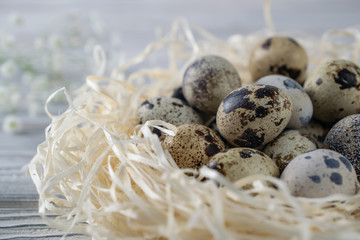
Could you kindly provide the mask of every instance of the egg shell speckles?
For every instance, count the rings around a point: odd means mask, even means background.
[[[286,128],[294,129],[298,129],[302,127],[306,126],[312,117],[313,112],[313,108],[312,103],[310,98],[300,84],[294,80],[288,77],[280,75],[271,75],[260,78],[255,84],[260,84],[271,85],[279,88],[284,90],[290,97],[293,104],[293,109],[290,120]]]
[[[337,193],[342,194],[353,195],[358,192],[359,185],[354,168],[348,160],[342,155],[334,151],[326,149],[318,149],[300,155],[293,159],[287,166],[281,175],[281,179],[286,182],[292,195],[296,196],[314,198],[325,197]]]
[[[234,148],[215,154],[211,159],[208,167],[214,169],[218,171],[226,177],[232,182],[234,182],[242,178],[256,174],[261,174],[269,176],[278,177],[279,175],[279,170],[275,163],[270,158],[260,151],[254,149],[246,148]]]
[[[308,151],[316,149],[316,144],[311,140],[305,136],[301,135],[298,130],[287,130],[289,131],[284,131],[273,141],[267,145],[263,151],[266,154],[272,159],[273,159],[276,164],[279,168],[280,172],[282,172],[289,162],[297,156]]]
[[[216,122],[220,133],[231,145],[241,147],[260,148],[277,137],[286,126],[291,117],[292,105],[290,98],[284,91],[273,86],[265,85],[250,85],[238,89],[230,93],[223,101],[219,107],[216,118]]]
[[[307,66],[308,62],[308,58],[305,50],[298,42],[291,38],[282,36],[274,36],[276,37],[267,38],[256,46],[251,53],[249,63],[249,68],[254,82],[263,76],[274,74],[279,74],[287,76],[295,80],[301,84],[303,83],[305,79]]]
[[[310,121],[307,125],[303,127],[298,129],[301,134],[305,136],[309,137],[314,140],[318,148],[323,148],[324,141],[327,134],[329,130],[329,128],[319,121],[313,118]]]
[[[333,126],[326,137],[324,145],[325,147],[335,151],[345,156],[352,164],[356,172],[359,179],[360,179],[360,114],[355,114],[346,117],[342,119]]]
[[[216,133],[215,131],[205,126],[198,124],[185,124],[178,127],[178,130],[175,136],[166,136],[162,144],[163,148],[168,150],[171,155],[175,161],[179,168],[191,168],[198,169],[202,166],[208,164],[211,157],[225,149],[225,144]]]
[[[162,97],[156,98],[150,98],[145,101],[138,107],[136,115],[139,123],[142,124],[149,120],[161,120],[172,124],[177,126],[188,123],[202,123],[202,120],[199,114],[193,109],[180,100],[176,98]]]
[[[314,117],[319,120],[326,123],[333,123],[349,115],[360,113],[360,68],[354,63],[348,60],[336,59],[337,60],[332,60],[319,65],[312,73],[305,82],[304,88],[310,97],[312,101],[314,109]]]
[[[201,111],[208,113],[215,114],[221,102],[226,95],[235,89],[241,87],[241,82],[239,74],[233,65],[227,60],[219,56],[207,55],[197,60],[188,67],[184,73],[182,90],[187,102],[192,106]]]

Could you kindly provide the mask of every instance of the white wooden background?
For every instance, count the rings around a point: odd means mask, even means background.
[[[128,57],[133,56],[156,38],[154,32],[157,27],[168,29],[172,21],[178,17],[184,17],[192,24],[196,24],[225,39],[231,34],[240,33],[247,33],[264,28],[262,0],[225,0],[221,1],[159,0],[154,1],[146,0],[104,0],[100,1],[92,0],[73,1],[69,0],[0,0],[0,31],[7,30],[5,23],[8,13],[16,12],[24,16],[26,20],[24,37],[35,35],[50,25],[58,20],[71,9],[87,12],[97,11],[108,28],[120,32],[123,42],[123,46]],[[37,195],[36,190],[29,177],[25,175],[24,167],[36,152],[36,146],[44,140],[43,130],[37,130],[26,134],[18,135],[10,135],[0,131],[0,239],[60,239],[63,234],[58,231],[49,229],[37,214]],[[360,1],[356,0],[343,1],[335,0],[304,0],[300,1],[290,0],[272,0],[272,11],[276,29],[280,31],[296,29],[312,33],[319,34],[330,28],[341,28],[360,24]],[[87,239],[83,236],[72,235],[68,239]]]

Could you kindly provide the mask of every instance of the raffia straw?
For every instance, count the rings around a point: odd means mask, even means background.
[[[264,15],[265,21],[267,28],[271,35],[275,33],[275,28],[272,17],[271,10],[271,1],[269,0],[265,0],[264,3]]]
[[[193,31],[184,19],[175,21],[170,32],[156,42],[151,44],[139,55],[113,71],[111,77],[89,76],[73,98],[64,88],[51,95],[46,105],[58,94],[64,94],[69,104],[68,110],[58,116],[46,110],[52,121],[46,132],[46,140],[38,146],[38,150],[28,168],[39,194],[39,212],[50,226],[70,232],[86,233],[96,239],[301,239],[360,239],[360,195],[351,196],[337,195],[316,199],[296,198],[291,195],[283,181],[272,177],[256,175],[231,183],[217,172],[204,167],[198,171],[191,169],[179,169],[168,152],[163,149],[159,139],[150,129],[154,127],[169,135],[174,135],[177,130],[174,125],[155,120],[138,126],[134,115],[137,107],[146,97],[167,95],[180,85],[184,69],[197,57],[211,52],[228,58],[238,69],[242,78],[247,75],[247,59],[253,46],[268,35],[270,31],[262,31],[247,35],[237,34],[224,41],[197,27],[195,31],[202,39],[196,39]],[[332,57],[346,54],[358,64],[359,42],[358,28],[327,32],[322,38],[303,34],[296,35],[309,54],[310,64],[315,65]],[[126,69],[145,61],[153,54],[163,49],[168,49],[169,67],[141,69],[126,76]],[[355,43],[338,48],[331,48],[340,44],[331,42],[333,34],[354,37]],[[97,72],[101,76],[104,72],[106,61],[100,47],[95,52]],[[147,85],[141,85],[145,78],[151,79]],[[209,181],[199,181],[205,177]]]

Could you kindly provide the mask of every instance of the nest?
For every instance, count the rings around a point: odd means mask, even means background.
[[[266,16],[269,28],[247,35],[235,35],[224,41],[197,27],[192,28],[182,19],[175,21],[170,32],[151,44],[138,56],[113,71],[110,77],[89,76],[83,86],[71,98],[66,89],[61,89],[50,96],[47,106],[57,94],[64,94],[69,104],[68,110],[58,115],[54,115],[47,111],[53,121],[46,130],[46,140],[38,146],[38,152],[29,165],[29,172],[39,192],[39,212],[50,226],[70,232],[84,233],[96,239],[287,239],[360,239],[360,193],[354,196],[336,195],[316,199],[293,197],[281,179],[259,175],[250,176],[232,184],[217,172],[204,166],[199,171],[191,169],[179,169],[168,152],[162,148],[158,136],[152,133],[151,128],[157,128],[165,134],[172,135],[176,134],[176,127],[165,122],[154,120],[138,126],[135,117],[136,108],[145,98],[167,95],[181,85],[183,72],[190,62],[203,54],[215,54],[225,57],[236,66],[245,85],[251,81],[247,68],[248,57],[252,48],[263,38],[275,34],[267,11]],[[358,27],[341,30],[330,30],[320,37],[294,32],[282,33],[297,39],[307,50],[310,61],[310,70],[319,63],[334,57],[349,59],[358,63],[360,37]],[[168,67],[135,68],[136,64],[143,63],[161,50],[167,53]],[[99,76],[103,73],[106,62],[101,48],[96,48],[95,53]],[[208,181],[198,181],[204,178]]]

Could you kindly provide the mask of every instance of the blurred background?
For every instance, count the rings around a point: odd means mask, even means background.
[[[45,99],[55,90],[65,86],[71,91],[84,83],[86,76],[94,74],[93,48],[99,43],[104,49],[107,57],[107,75],[113,69],[139,53],[151,42],[155,41],[159,33],[168,31],[173,20],[180,17],[187,19],[191,25],[197,25],[224,40],[234,34],[246,34],[266,28],[263,13],[264,0],[226,0],[222,1],[158,0],[71,0],[0,0],[0,119],[6,131],[17,133],[19,117],[35,128],[38,123],[41,127],[48,122],[44,112]],[[354,0],[343,1],[331,0],[303,1],[275,0],[270,2],[276,32],[298,30],[313,34],[320,35],[329,29],[350,27],[359,24],[360,1]],[[64,105],[64,99],[54,99],[55,104]]]

